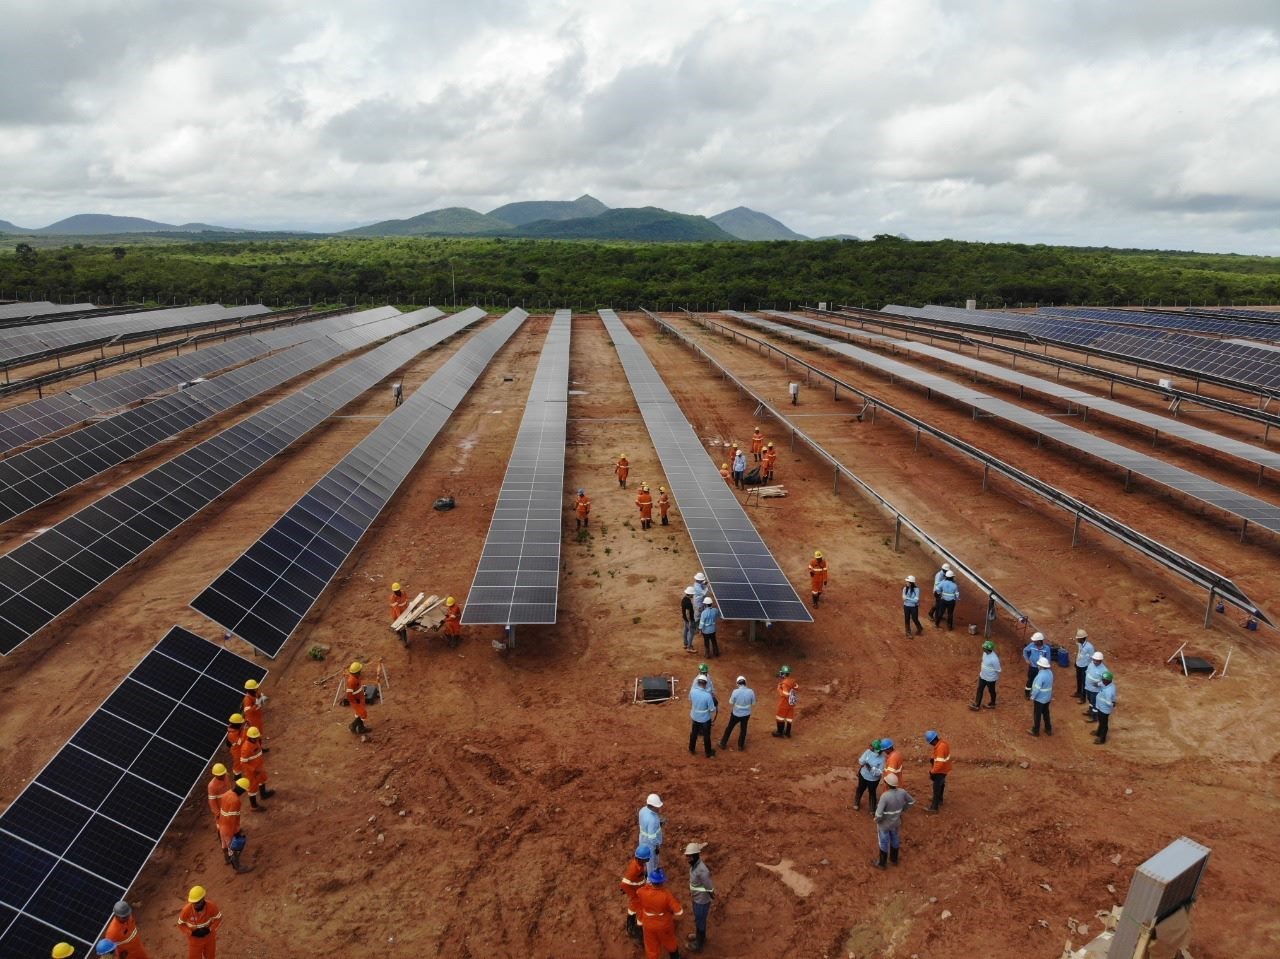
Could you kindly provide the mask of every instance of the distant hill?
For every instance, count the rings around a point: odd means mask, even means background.
[[[590,195],[585,194],[572,201],[529,201],[509,203],[489,212],[488,216],[496,218],[517,227],[543,220],[568,220],[594,217],[607,211],[609,207]]]
[[[488,216],[468,208],[452,207],[423,213],[407,219],[397,220],[388,220],[345,231],[342,235],[376,236],[455,235],[506,232],[510,230],[511,224],[492,216]]]
[[[189,223],[181,225],[173,225],[136,217],[127,217],[99,214],[79,214],[67,218],[45,227],[28,232],[47,235],[85,235],[176,232],[186,233],[209,232],[237,232],[228,228],[200,223]]]
[[[846,234],[840,234],[826,235],[815,239],[822,240],[856,241],[861,242],[860,238],[854,235]]]
[[[804,240],[806,237],[791,230],[779,221],[765,214],[745,207],[740,206],[709,217],[710,221],[738,239],[753,241],[780,240]]]
[[[6,220],[0,220],[0,233],[16,233],[20,234],[30,232]]]
[[[574,239],[605,239],[647,241],[732,241],[737,239],[704,217],[677,213],[653,207],[612,209],[593,217],[559,221],[545,220],[527,224],[514,231],[514,235],[528,237]]]

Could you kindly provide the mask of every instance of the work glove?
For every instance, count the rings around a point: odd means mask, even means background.
[[[264,694],[259,696],[259,705],[264,706],[268,703],[268,696]]]

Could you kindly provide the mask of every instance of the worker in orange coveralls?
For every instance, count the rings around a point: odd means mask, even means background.
[[[727,484],[732,484],[732,474],[727,463],[722,463],[720,470],[720,474]]]
[[[659,510],[661,526],[669,526],[669,521],[668,516],[670,505],[670,500],[667,492],[664,486],[660,486],[657,504]]]
[[[364,666],[360,661],[355,661],[349,666],[346,681],[345,703],[353,709],[354,717],[349,727],[353,734],[361,734],[369,732],[370,728],[365,723],[368,717],[364,685],[360,675]]]
[[[751,449],[754,461],[761,462],[765,441],[763,435],[758,427],[756,427],[751,438]]]
[[[898,778],[899,787],[902,788],[903,766],[903,756],[896,748],[892,739],[882,739],[882,746],[886,751],[884,775],[893,774]]]
[[[589,516],[591,508],[591,502],[584,489],[580,488],[578,494],[575,504],[576,520],[576,528],[589,528]]]
[[[222,796],[232,789],[232,782],[228,774],[227,767],[221,763],[217,763],[211,768],[212,776],[207,787],[207,797],[210,809],[215,821],[215,826],[219,822],[220,802]]]
[[[274,795],[274,791],[267,787],[268,774],[266,769],[261,742],[261,731],[252,725],[246,732],[245,739],[241,746],[241,773],[251,782],[248,791],[252,808],[256,811],[265,811],[265,807],[259,805],[258,801],[259,795],[264,801]]]
[[[241,777],[232,784],[232,788],[221,797],[219,804],[218,830],[225,862],[235,865],[231,847],[232,839],[242,831],[242,798],[248,791],[251,785],[248,779]]]
[[[410,603],[410,599],[403,590],[401,583],[396,582],[392,584],[392,591],[389,599],[391,622],[393,623],[405,613]],[[408,646],[408,626],[398,629],[397,634],[403,645]]]
[[[649,882],[641,887],[637,895],[640,923],[642,927],[646,959],[661,959],[661,951],[665,950],[672,959],[679,959],[680,954],[675,929],[675,920],[683,915],[683,909],[679,902],[664,886],[666,873],[659,867],[649,874]]]
[[[250,679],[244,683],[245,694],[242,712],[248,726],[255,727],[261,731],[265,731],[263,708],[267,701],[267,696],[259,691],[259,684],[256,680]]]
[[[618,479],[620,488],[625,489],[627,484],[627,478],[629,474],[629,462],[625,453],[619,453],[615,469],[615,473]]]
[[[821,551],[815,551],[814,556],[808,567],[808,571],[811,578],[811,600],[814,607],[819,605],[821,596],[829,577],[829,567]]]
[[[640,517],[642,530],[647,530],[651,528],[652,522],[653,499],[647,484],[642,484],[635,502],[638,508]]]
[[[651,856],[651,849],[645,845],[640,845],[636,849],[620,882],[620,888],[627,898],[627,909],[626,930],[628,935],[638,940],[643,939],[643,933],[637,918],[637,914],[640,908],[638,894],[646,882],[647,864]]]
[[[226,741],[231,754],[231,768],[233,775],[238,777],[240,772],[239,763],[239,757],[240,747],[244,739],[245,717],[240,713],[233,713],[229,718],[228,723]]]
[[[762,455],[762,481],[768,483],[773,480],[775,464],[776,463],[777,453],[772,442],[768,442]]]
[[[216,904],[206,899],[206,889],[201,886],[193,886],[188,895],[187,903],[180,912],[178,925],[188,938],[188,959],[216,959],[217,932],[222,920],[221,910]]]
[[[452,649],[457,646],[461,638],[461,620],[463,613],[463,607],[457,603],[455,597],[449,596],[446,600],[446,607],[443,629],[447,645]]]
[[[132,908],[128,902],[121,900],[113,906],[113,915],[106,928],[104,938],[116,944],[115,955],[120,959],[149,959],[149,954],[139,938],[136,921],[133,916]]]
[[[798,682],[791,677],[791,668],[787,665],[783,665],[778,672],[780,680],[777,686],[778,700],[775,716],[777,727],[772,736],[776,738],[785,737],[790,738],[792,731],[792,726],[795,716]]]

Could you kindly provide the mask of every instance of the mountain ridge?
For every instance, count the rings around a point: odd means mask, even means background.
[[[521,201],[509,203],[490,211],[486,215],[503,221],[515,227],[520,227],[542,220],[563,220],[591,218],[611,209],[596,198],[586,193],[571,201]]]
[[[710,221],[738,239],[752,241],[792,240],[805,240],[809,238],[793,231],[775,218],[744,206],[739,206],[709,217]]]

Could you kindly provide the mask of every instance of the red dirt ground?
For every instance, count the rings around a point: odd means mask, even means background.
[[[894,553],[891,522],[808,453],[782,448],[777,477],[791,493],[747,510],[801,592],[810,551],[825,550],[833,578],[814,625],[778,624],[750,644],[742,624],[728,624],[712,673],[722,691],[742,672],[761,697],[746,753],[688,756],[688,704],[632,705],[635,676],[674,672],[683,694],[700,658],[681,651],[678,598],[698,564],[677,512],[669,529],[638,530],[633,485],[665,482],[617,357],[597,317],[574,319],[565,495],[584,485],[594,500],[592,535],[581,544],[566,532],[558,624],[520,629],[516,650],[494,651],[498,628],[470,628],[458,650],[418,633],[406,651],[386,628],[388,583],[466,598],[548,323],[534,316],[498,355],[271,670],[267,681],[272,809],[248,820],[250,875],[228,873],[197,789],[132,892],[152,956],[179,955],[175,917],[189,885],[204,883],[225,914],[221,956],[632,957],[617,880],[636,841],[636,813],[650,790],[664,796],[672,890],[688,906],[683,844],[701,841],[717,887],[706,954],[727,957],[1057,957],[1071,916],[1099,929],[1093,913],[1122,901],[1135,866],[1183,833],[1214,849],[1194,918],[1196,959],[1272,956],[1280,930],[1270,889],[1277,865],[1277,715],[1269,700],[1276,634],[1245,632],[1230,613],[1202,630],[1204,595],[1092,531],[1072,550],[1070,519],[1000,482],[982,493],[980,471],[889,421],[858,423],[853,401],[806,389],[795,422],[1004,591],[1056,642],[1085,625],[1114,666],[1121,698],[1108,745],[1094,746],[1060,670],[1054,738],[1030,739],[1019,657],[1024,632],[1002,615],[994,633],[1006,669],[997,711],[969,712],[981,639],[966,632],[984,607],[966,582],[955,629],[903,639],[898,589],[904,574],[931,577],[938,561],[908,540]],[[6,804],[173,622],[214,638],[222,631],[185,604],[391,409],[384,384],[334,418],[170,537],[1,664],[0,740]],[[823,355],[805,358],[1038,474],[1231,576],[1275,614],[1276,543],[1259,533],[1238,544],[1229,524],[1141,486],[1126,495],[1116,477]],[[851,809],[856,759],[871,738],[889,735],[905,746],[907,790],[927,801],[925,728],[941,729],[956,758],[942,815],[906,814],[902,866],[883,875],[869,866],[876,840],[870,818]],[[702,437],[715,442],[749,437],[754,404],[642,315],[625,317]],[[352,737],[325,681],[354,658],[384,659],[392,681],[387,703],[373,708],[368,742]],[[0,529],[3,548],[238,418],[228,417]],[[788,378],[777,362],[672,317],[755,389],[778,400]],[[802,687],[794,739],[769,738],[775,672],[786,661]],[[1234,647],[1228,678],[1184,679],[1163,662],[1181,642],[1219,662]],[[407,396],[451,351],[423,355],[403,376]],[[622,450],[632,461],[632,491],[618,490],[611,461]],[[1274,485],[1255,488],[1236,472],[1229,482],[1276,502]],[[456,496],[458,509],[436,514],[430,505],[442,493]],[[305,655],[316,642],[332,647],[324,663]]]

